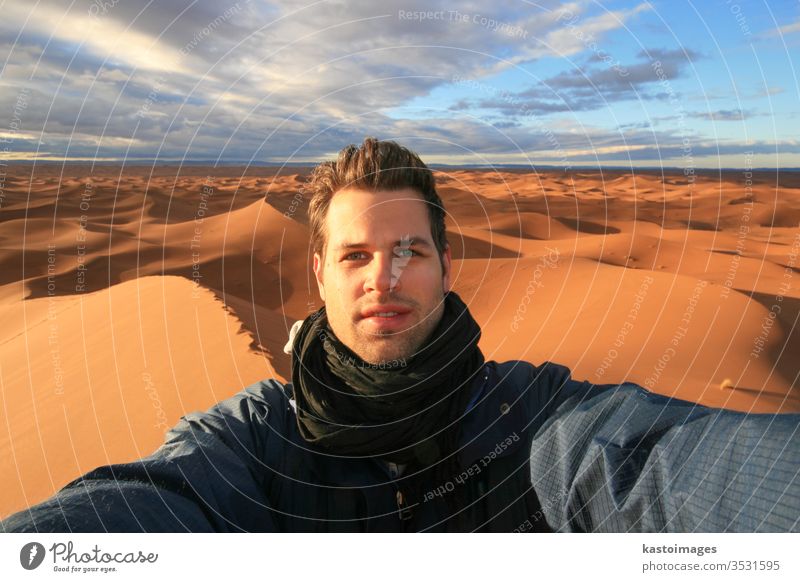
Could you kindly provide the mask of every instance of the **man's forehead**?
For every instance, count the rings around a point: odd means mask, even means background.
[[[328,213],[351,220],[357,216],[403,212],[418,213],[427,211],[425,200],[420,193],[410,188],[382,191],[372,191],[357,189],[344,189],[335,193],[331,200]]]
[[[373,192],[361,190],[341,190],[334,195],[329,208],[327,220],[330,248],[338,250],[370,246],[434,246],[429,229],[430,222],[425,202],[419,193],[412,189],[402,190]]]

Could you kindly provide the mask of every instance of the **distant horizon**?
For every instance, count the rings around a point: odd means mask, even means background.
[[[216,162],[212,160],[168,160],[160,161],[143,159],[129,160],[67,160],[63,161],[53,160],[0,160],[0,166],[33,166],[37,165],[60,166],[67,166],[140,167],[181,167],[185,166],[198,167],[241,167],[278,168],[282,167],[311,169],[320,163],[328,160],[322,159],[317,162],[290,162],[286,163],[270,162],[252,162],[237,160]],[[556,171],[566,172],[591,170],[602,171],[632,171],[677,172],[684,173],[684,168],[680,166],[666,166],[642,165],[630,166],[609,164],[605,165],[574,165],[567,168],[553,164],[537,164],[533,165],[519,164],[453,164],[431,163],[426,165],[430,168],[484,170],[505,169],[509,170]],[[732,172],[800,172],[800,167],[755,167],[751,168],[737,167],[703,167],[697,166],[693,168],[695,173]]]

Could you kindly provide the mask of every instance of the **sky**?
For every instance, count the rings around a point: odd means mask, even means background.
[[[517,0],[469,2],[340,0],[266,2],[261,0],[0,0],[0,160],[280,164],[315,163],[368,136],[399,141],[433,164],[516,164],[532,167],[672,167],[690,173],[699,168],[800,168],[800,1],[754,0],[559,2]]]

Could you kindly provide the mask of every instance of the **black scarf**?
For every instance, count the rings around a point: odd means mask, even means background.
[[[417,467],[426,467],[453,453],[459,442],[461,420],[471,396],[472,379],[484,364],[484,357],[477,345],[481,334],[480,328],[459,296],[452,290],[445,295],[443,317],[425,345],[412,357],[391,362],[378,366],[365,362],[338,339],[329,326],[324,306],[304,320],[293,342],[292,377],[296,402],[298,428],[304,440],[332,454],[353,457],[377,457],[397,463],[409,463]]]

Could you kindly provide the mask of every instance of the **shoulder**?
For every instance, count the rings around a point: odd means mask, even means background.
[[[291,409],[290,400],[293,399],[293,391],[291,383],[282,383],[272,378],[268,378],[250,385],[243,389],[237,396],[246,399],[256,406],[265,406],[271,410],[280,410]]]
[[[290,431],[294,413],[290,404],[291,385],[285,385],[274,379],[270,378],[251,384],[229,398],[220,401],[207,410],[188,413],[167,433],[166,443],[178,440],[185,440],[190,432],[193,439],[206,435],[222,441],[232,448],[262,448],[269,442],[283,441],[283,438],[275,439],[269,437],[276,434],[283,437]]]
[[[204,412],[194,412],[187,414],[184,418],[189,421],[203,419],[207,420],[218,417],[223,417],[244,420],[251,417],[253,412],[260,413],[261,418],[265,418],[268,413],[279,413],[289,406],[289,400],[291,393],[291,384],[285,385],[274,379],[270,378],[259,381],[246,387],[239,392],[228,398],[220,401]]]
[[[562,365],[547,362],[537,365],[527,361],[517,360],[511,360],[502,362],[491,361],[487,363],[493,385],[510,395],[524,398],[538,407],[544,405],[556,393],[572,381],[569,368]]]
[[[527,361],[510,360],[503,362],[490,362],[496,388],[504,394],[504,396],[522,404],[525,417],[534,429],[541,427],[563,404],[568,399],[574,397],[580,402],[585,402],[587,398],[614,388],[610,385],[594,385],[588,382],[573,380],[570,369],[566,366],[547,361],[537,365]]]
[[[530,362],[521,360],[510,360],[502,362],[492,361],[486,363],[497,377],[497,381],[504,381],[509,380],[512,385],[521,389],[531,386],[545,387],[552,385],[561,385],[571,380],[571,372],[568,367],[548,361],[536,365]]]

